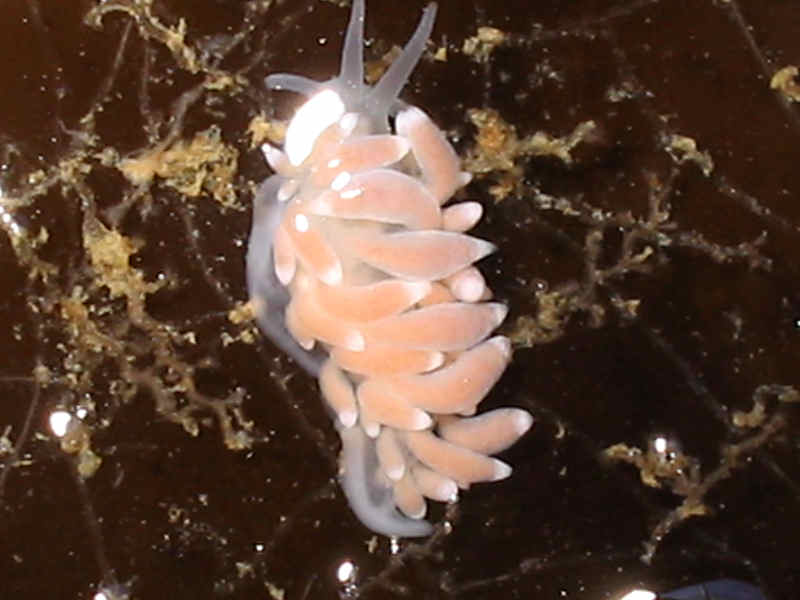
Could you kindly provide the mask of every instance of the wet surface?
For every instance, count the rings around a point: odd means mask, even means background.
[[[464,194],[482,201],[486,215],[476,234],[497,242],[500,252],[482,263],[490,285],[512,311],[502,330],[516,341],[515,360],[483,406],[517,405],[535,414],[534,429],[503,456],[516,468],[510,480],[465,491],[458,505],[433,510],[438,532],[429,540],[393,543],[364,529],[352,515],[335,480],[338,440],[312,382],[260,337],[247,312],[243,269],[253,186],[270,173],[248,130],[254,118],[286,119],[298,99],[262,88],[263,76],[281,70],[324,79],[335,73],[347,9],[332,2],[54,2],[11,0],[4,7],[0,41],[4,90],[0,97],[0,346],[3,352],[0,415],[0,597],[39,598],[616,598],[636,587],[665,590],[723,576],[753,581],[773,600],[793,599],[800,584],[795,553],[800,521],[799,361],[800,353],[800,106],[792,66],[800,64],[800,12],[792,1],[442,1],[431,51],[404,94],[446,128],[476,177]],[[367,7],[368,58],[377,59],[408,37],[424,4],[371,0]]]

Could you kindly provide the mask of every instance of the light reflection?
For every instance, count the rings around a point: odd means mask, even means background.
[[[358,124],[358,113],[346,113],[341,119],[339,123],[340,129],[345,136],[350,135]]]
[[[54,410],[49,417],[49,425],[51,430],[55,436],[61,438],[66,435],[71,421],[73,417],[67,412],[63,410]]]
[[[654,444],[654,448],[658,453],[662,453],[666,452],[668,445],[667,438],[660,436],[655,438],[653,444]]]
[[[17,236],[22,234],[23,230],[21,226],[16,221],[11,213],[0,203],[0,221],[9,229],[12,234]],[[4,198],[5,194],[3,189],[0,185],[0,198]]]
[[[350,560],[346,560],[341,563],[337,569],[337,579],[342,583],[346,583],[352,580],[354,576],[355,572],[355,566]]]
[[[308,219],[304,214],[297,214],[294,219],[295,223],[295,229],[299,232],[303,233],[308,231],[310,226]]]
[[[282,185],[280,187],[278,191],[277,198],[279,202],[285,202],[292,198],[295,194],[299,188],[300,182],[296,179],[289,179]]]
[[[646,590],[632,590],[632,591],[623,596],[620,600],[654,600],[658,597],[656,594],[650,591]]]
[[[345,187],[350,181],[352,177],[350,173],[346,171],[343,171],[336,176],[331,183],[330,186],[333,190],[338,191]]]
[[[113,584],[101,587],[98,592],[95,593],[92,600],[130,600],[130,589],[128,584],[115,583]]]

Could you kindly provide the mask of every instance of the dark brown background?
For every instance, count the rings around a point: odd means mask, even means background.
[[[91,598],[102,586],[108,598],[325,598],[615,598],[636,585],[665,590],[723,575],[754,581],[774,600],[797,598],[800,512],[799,406],[786,386],[800,385],[800,106],[769,86],[779,68],[800,64],[800,9],[795,0],[443,0],[433,42],[449,49],[446,63],[425,59],[403,96],[433,114],[466,157],[509,138],[479,137],[467,111],[490,107],[523,138],[539,131],[562,138],[590,119],[597,127],[564,158],[512,152],[512,173],[493,166],[464,192],[484,202],[486,218],[476,231],[501,248],[483,267],[497,295],[512,308],[503,330],[518,342],[514,362],[484,405],[522,405],[537,416],[535,428],[503,457],[516,467],[511,480],[466,491],[456,508],[432,510],[440,532],[430,540],[392,545],[364,529],[353,517],[335,481],[338,441],[312,382],[229,312],[245,299],[243,262],[249,226],[251,185],[269,174],[246,129],[256,114],[287,119],[298,98],[265,92],[261,79],[271,71],[291,71],[322,79],[335,73],[348,8],[321,1],[268,2],[163,0],[103,2],[39,0],[5,0],[0,19],[0,207],[0,286],[0,392],[0,598]],[[122,175],[120,159],[192,139],[220,134],[177,178],[206,173],[203,191],[192,195],[173,176],[136,186]],[[375,59],[410,35],[424,3],[369,0],[366,58]],[[644,449],[661,434],[676,453],[649,461],[662,487],[646,486],[634,465],[603,459],[603,450],[617,443]],[[508,35],[483,63],[459,51],[480,26],[496,26]],[[54,410],[87,411],[70,449],[50,434],[47,416]],[[714,163],[708,175],[679,151],[666,151],[672,134],[692,138]],[[754,427],[736,427],[732,414],[753,409],[754,397],[764,401],[765,419]],[[662,527],[685,498],[709,513]],[[352,582],[338,583],[335,569],[348,558],[358,566]],[[488,191],[500,181],[508,187],[498,203]],[[95,473],[79,475],[95,455],[103,461]]]

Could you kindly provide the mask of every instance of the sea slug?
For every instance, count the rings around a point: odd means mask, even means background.
[[[434,25],[436,4],[428,5],[412,38],[375,86],[365,85],[363,67],[364,0],[354,0],[345,40],[339,76],[322,83],[292,74],[272,74],[265,80],[269,89],[294,91],[309,97],[289,123],[283,150],[266,144],[262,149],[275,174],[262,184],[254,199],[253,220],[246,261],[248,292],[262,331],[318,381],[342,440],[340,481],[354,512],[367,527],[381,534],[404,537],[428,535],[433,527],[424,520],[428,499],[452,503],[470,484],[507,478],[512,469],[492,456],[514,443],[533,423],[529,413],[519,408],[501,408],[476,416],[477,406],[500,377],[511,359],[509,338],[489,335],[505,319],[507,307],[491,300],[491,293],[475,263],[496,249],[491,243],[464,234],[483,216],[479,202],[451,202],[452,195],[469,181],[451,144],[423,110],[400,101],[399,94],[421,56]]]

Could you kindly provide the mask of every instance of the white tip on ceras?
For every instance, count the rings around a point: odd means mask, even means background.
[[[397,130],[404,133],[417,127],[426,122],[428,119],[427,115],[419,108],[415,106],[409,106],[398,112],[395,119],[395,126]]]
[[[474,227],[481,218],[484,210],[479,202],[469,201],[455,204],[447,207],[442,210],[443,229],[456,232],[464,232]]]
[[[447,282],[455,298],[464,302],[477,302],[483,296],[485,289],[485,281],[479,270],[471,266],[462,270],[447,278]]]
[[[497,481],[508,478],[512,473],[512,467],[506,463],[498,459],[492,459],[494,464],[494,472],[493,477],[490,481]]]
[[[361,418],[361,424],[364,431],[368,437],[374,439],[378,437],[380,433],[381,429],[381,425],[373,421],[369,421],[364,418],[362,413]]]
[[[360,332],[356,331],[352,331],[347,334],[344,341],[345,343],[344,347],[348,350],[356,352],[362,352],[365,348],[365,341],[363,336]]]
[[[343,272],[341,264],[337,262],[330,268],[320,274],[320,279],[326,284],[330,286],[335,286],[340,284],[343,279]],[[361,349],[363,349],[363,339],[362,341],[362,345]]]
[[[508,361],[510,361],[512,353],[512,349],[510,339],[504,336],[496,336],[486,341],[495,346]],[[507,307],[501,304],[497,304],[498,309],[496,309],[499,318],[498,323],[501,323],[504,319],[508,311]],[[498,308],[502,306],[502,309]]]
[[[520,436],[527,432],[533,424],[533,416],[525,410],[515,410],[513,418],[513,426],[518,435]]]
[[[277,173],[286,177],[290,177],[296,174],[296,168],[292,166],[284,152],[268,143],[263,143],[260,148],[269,166]]]
[[[346,428],[353,427],[356,423],[358,418],[358,414],[356,410],[343,410],[336,415],[342,425]]]
[[[424,430],[429,428],[433,425],[433,421],[431,417],[423,410],[415,409],[412,423],[410,429],[416,431]]]
[[[499,326],[506,318],[508,311],[508,307],[501,303],[491,303],[490,305],[492,309],[493,317],[493,322],[495,323],[495,327]],[[510,357],[510,343],[505,337],[507,344],[506,352]],[[498,347],[506,347],[506,343],[497,341]]]
[[[430,356],[430,361],[427,366],[424,372],[428,372],[437,369],[443,365],[445,361],[446,357],[443,352],[432,352]]]

